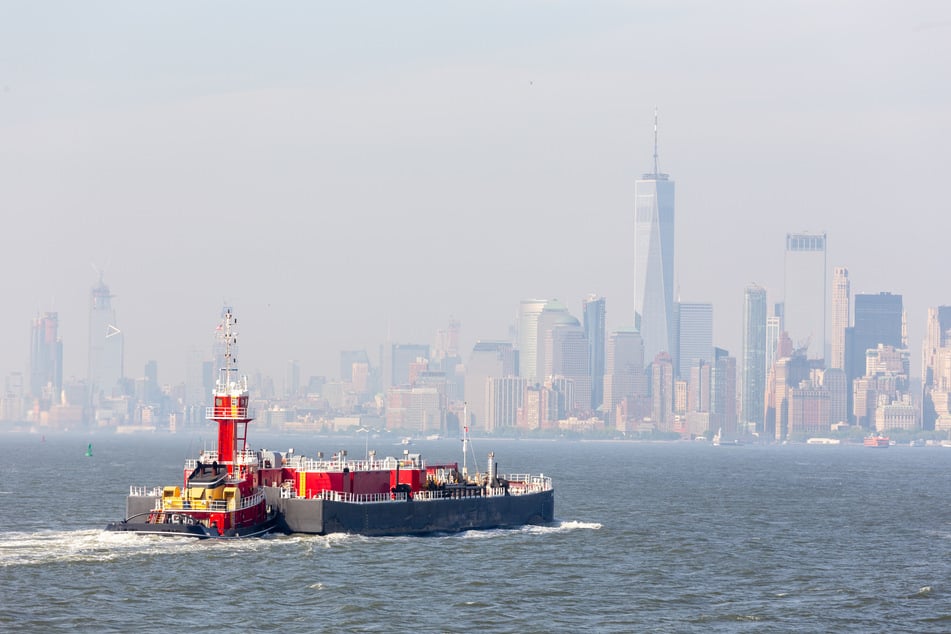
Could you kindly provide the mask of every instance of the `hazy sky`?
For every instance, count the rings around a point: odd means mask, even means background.
[[[145,360],[157,359],[161,382],[182,381],[188,347],[208,349],[221,304],[232,303],[239,318],[242,370],[281,373],[288,358],[300,359],[303,374],[337,374],[339,349],[367,347],[373,357],[383,340],[429,343],[453,315],[462,322],[465,357],[476,339],[506,337],[520,298],[557,296],[578,316],[583,296],[594,291],[606,297],[609,329],[632,323],[633,181],[651,167],[653,109],[660,110],[660,167],[676,181],[676,272],[681,300],[714,302],[715,343],[739,356],[743,287],[755,280],[781,300],[784,235],[790,231],[827,231],[830,265],[850,268],[853,292],[889,291],[905,295],[916,375],[927,306],[951,303],[951,208],[951,2],[346,2],[7,2],[0,4],[0,248],[4,299],[0,317],[0,374],[28,369],[30,319],[41,311],[59,311],[67,376],[85,376],[89,293],[102,267],[126,341],[126,375],[140,377]]]

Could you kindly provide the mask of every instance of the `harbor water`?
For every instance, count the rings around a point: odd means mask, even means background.
[[[274,535],[260,540],[198,541],[104,532],[105,523],[122,517],[129,485],[179,484],[184,460],[215,441],[212,436],[0,433],[0,631],[193,631],[210,627],[241,631],[444,632],[951,632],[951,450],[936,447],[768,446],[715,447],[707,443],[643,443],[474,439],[477,468],[493,450],[501,471],[553,475],[556,521],[547,526],[418,537]],[[432,461],[461,460],[461,443],[456,440],[417,440],[407,448],[386,438],[257,435],[252,429],[253,446],[312,454],[346,449],[354,458],[373,448],[379,457],[413,451]]]

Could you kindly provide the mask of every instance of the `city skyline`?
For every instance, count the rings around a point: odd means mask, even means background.
[[[162,384],[182,380],[190,347],[203,349],[222,303],[232,304],[242,317],[243,369],[282,377],[288,360],[300,359],[302,374],[335,375],[341,349],[367,349],[372,360],[385,342],[428,343],[453,314],[461,323],[464,351],[479,339],[509,339],[513,307],[524,297],[558,298],[579,316],[582,298],[593,292],[607,299],[607,333],[629,325],[634,308],[630,238],[634,180],[652,166],[652,113],[658,107],[663,124],[661,167],[677,177],[676,296],[715,305],[714,343],[736,355],[740,349],[743,288],[754,282],[768,290],[770,306],[782,298],[782,237],[803,228],[828,234],[828,266],[848,266],[853,293],[890,292],[903,295],[916,375],[928,307],[948,303],[941,295],[945,225],[940,175],[947,172],[949,88],[939,78],[947,51],[948,8],[923,2],[899,14],[844,4],[828,9],[739,7],[739,21],[722,8],[599,6],[583,13],[558,3],[547,13],[516,7],[506,17],[533,29],[502,28],[492,7],[415,12],[384,7],[394,38],[349,41],[361,18],[351,9],[295,8],[280,16],[282,42],[267,39],[252,53],[222,36],[214,11],[195,7],[195,22],[172,47],[156,36],[174,20],[174,10],[128,7],[71,9],[71,29],[59,29],[37,10],[21,5],[4,24],[0,58],[2,204],[11,224],[1,249],[11,307],[0,315],[0,372],[27,371],[29,320],[48,312],[58,312],[65,378],[85,376],[91,262],[103,271],[124,337],[126,372],[138,374],[155,358]],[[228,24],[239,32],[257,33],[255,16],[236,7]],[[917,186],[900,192],[877,183],[913,179]],[[786,193],[814,189],[808,204]],[[665,64],[643,64],[661,49]]]

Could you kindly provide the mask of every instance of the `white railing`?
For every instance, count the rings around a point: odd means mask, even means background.
[[[404,460],[399,461],[393,458],[372,460],[320,459],[301,459],[295,467],[298,471],[317,472],[338,472],[346,468],[350,471],[367,471],[394,470],[399,466],[403,468],[425,468],[425,460],[416,465],[412,461]]]
[[[380,502],[403,501],[407,499],[406,493],[383,493],[361,494],[325,490],[313,495],[309,490],[308,495],[308,499],[318,499],[332,501],[355,503],[375,503]]]
[[[509,492],[513,495],[527,494],[551,490],[553,486],[551,477],[542,475],[534,476],[527,474],[514,474],[507,476],[502,476],[509,482]]]
[[[265,497],[263,492],[255,492],[253,495],[241,498],[239,503],[233,508],[229,508],[229,501],[221,499],[210,500],[202,499],[191,500],[186,497],[173,498],[167,501],[163,499],[160,507],[157,503],[156,509],[168,512],[180,511],[199,512],[219,512],[238,511],[255,506],[263,501]]]
[[[253,412],[249,407],[215,406],[210,406],[206,408],[205,418],[208,420],[249,420],[253,418]]]
[[[161,497],[163,490],[161,486],[150,487],[146,486],[130,486],[130,496],[143,497]]]
[[[257,452],[250,450],[245,450],[243,451],[236,452],[235,459],[237,465],[258,465],[258,457]]]
[[[191,471],[196,468],[199,461],[205,466],[209,467],[218,460],[219,455],[217,451],[204,450],[198,459],[186,459],[184,463],[185,470]],[[251,450],[235,451],[235,464],[240,465],[255,465],[259,464],[258,455],[256,451]]]

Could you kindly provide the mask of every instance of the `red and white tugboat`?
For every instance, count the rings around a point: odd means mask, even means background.
[[[145,487],[132,487],[127,502],[127,519],[107,525],[106,530],[202,538],[229,538],[257,536],[272,531],[276,522],[276,515],[268,505],[260,480],[260,454],[247,449],[247,425],[252,419],[248,410],[249,396],[246,377],[238,377],[233,358],[236,322],[230,309],[226,309],[220,330],[224,341],[224,366],[220,371],[214,394],[214,405],[207,409],[206,418],[218,424],[217,451],[204,450],[197,459],[186,460],[183,486]]]

